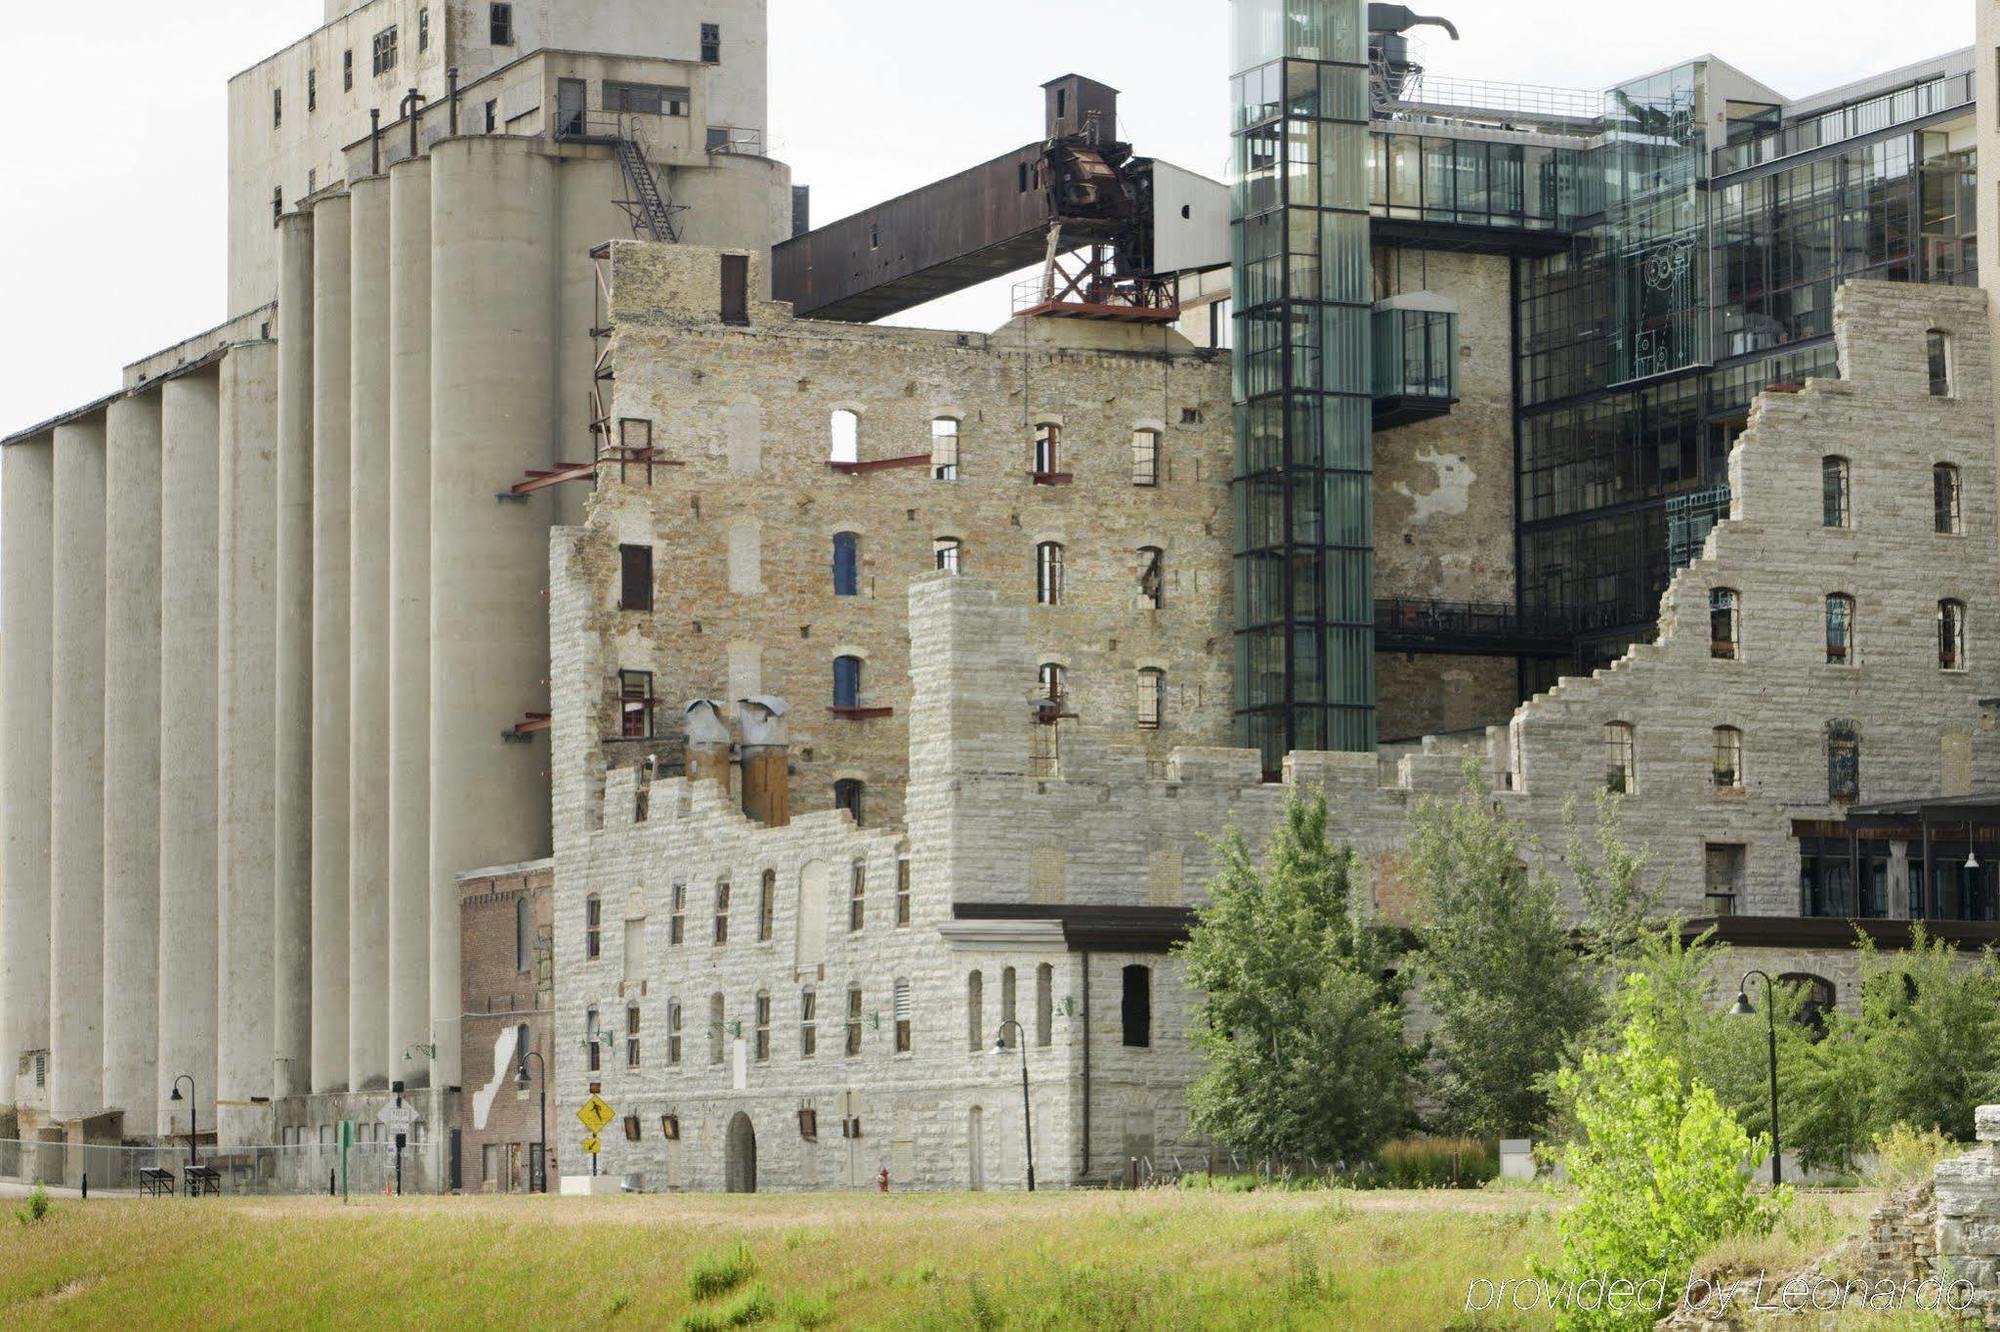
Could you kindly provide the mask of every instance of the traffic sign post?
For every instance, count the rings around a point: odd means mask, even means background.
[[[601,1147],[600,1132],[616,1118],[614,1109],[598,1095],[594,1091],[577,1111],[577,1116],[587,1130],[583,1150],[590,1156],[593,1178],[598,1174],[598,1160]]]
[[[349,1179],[348,1156],[353,1144],[354,1134],[354,1125],[352,1121],[342,1120],[339,1125],[338,1138],[340,1189],[343,1205],[349,1200]]]
[[[403,1082],[397,1081],[392,1084],[395,1099],[381,1109],[377,1119],[392,1130],[395,1154],[395,1194],[400,1197],[402,1193],[402,1153],[407,1143],[409,1127],[422,1118],[415,1107],[402,1100]]]

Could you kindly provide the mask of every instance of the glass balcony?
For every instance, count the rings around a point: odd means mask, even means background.
[[[1372,383],[1376,429],[1391,428],[1445,415],[1458,400],[1457,313],[1451,302],[1427,292],[1389,298],[1375,307],[1372,314]]]

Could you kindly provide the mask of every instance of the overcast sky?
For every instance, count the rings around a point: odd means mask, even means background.
[[[321,17],[321,0],[213,0],[36,4],[11,0],[0,55],[0,286],[0,435],[111,391],[122,365],[224,320],[225,83],[229,76],[308,32]],[[1073,70],[1121,88],[1121,127],[1140,152],[1219,177],[1227,163],[1227,6],[1223,0],[1012,0],[1004,5],[936,0],[771,0],[773,149],[813,191],[814,218],[824,222],[1021,145],[1041,134],[1040,82]],[[1423,29],[1430,67],[1453,76],[1592,89],[1710,52],[1794,97],[1971,43],[1972,0],[1690,0],[1642,6],[1591,0],[1426,0],[1461,28],[1460,44]],[[985,289],[926,309],[927,322],[989,328],[1006,318],[1006,294]]]

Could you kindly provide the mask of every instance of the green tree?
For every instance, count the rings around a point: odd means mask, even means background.
[[[1585,836],[1574,797],[1565,802],[1563,813],[1567,857],[1583,917],[1578,930],[1590,955],[1614,972],[1637,957],[1648,940],[1657,938],[1666,923],[1658,918],[1663,888],[1646,882],[1649,855],[1644,848],[1634,852],[1625,839],[1623,822],[1624,796],[1603,790],[1597,795],[1597,819],[1591,835]]]
[[[1420,895],[1422,916],[1418,928],[1422,998],[1436,1015],[1429,1080],[1448,1129],[1488,1138],[1530,1133],[1545,1121],[1549,1109],[1546,1077],[1557,1068],[1571,1040],[1599,1020],[1599,991],[1576,948],[1561,907],[1559,885],[1547,870],[1524,863],[1522,826],[1494,810],[1475,761],[1467,763],[1465,787],[1454,801],[1421,798],[1412,813],[1407,875]]]
[[[1271,834],[1261,869],[1240,831],[1233,827],[1216,843],[1220,865],[1190,938],[1179,946],[1189,984],[1202,996],[1190,1034],[1205,1063],[1189,1092],[1190,1113],[1197,1131],[1256,1156],[1356,1163],[1410,1121],[1410,1056],[1403,1043],[1397,985],[1383,979],[1392,958],[1382,935],[1361,925],[1352,907],[1353,851],[1328,839],[1325,794],[1292,795]]]
[[[1831,1031],[1859,1043],[1866,1052],[1860,1061],[1871,1073],[1870,1132],[1885,1132],[1899,1124],[1921,1129],[1935,1127],[1960,1142],[1974,1139],[1973,1109],[2000,1094],[2000,962],[1990,948],[1969,955],[1917,925],[1910,950],[1884,956],[1865,940],[1861,946],[1861,1015],[1836,1015]],[[1832,1080],[1822,1094],[1837,1097],[1839,1084]]]
[[[1563,1165],[1579,1199],[1561,1220],[1562,1251],[1556,1263],[1536,1262],[1536,1273],[1573,1298],[1559,1311],[1558,1326],[1567,1329],[1648,1329],[1676,1300],[1696,1259],[1713,1244],[1737,1232],[1768,1233],[1789,1203],[1789,1192],[1762,1199],[1752,1192],[1746,1174],[1768,1151],[1768,1139],[1751,1137],[1700,1079],[1686,1079],[1680,1061],[1665,1050],[1654,1011],[1658,1002],[1645,975],[1629,977],[1622,998],[1623,1025],[1617,1050],[1587,1050],[1578,1069],[1565,1070],[1560,1078],[1575,1108],[1580,1134],[1563,1152]],[[1620,1278],[1641,1284],[1641,1307],[1618,1309],[1584,1295],[1589,1283]]]

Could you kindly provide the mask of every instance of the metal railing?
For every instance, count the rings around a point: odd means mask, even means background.
[[[1601,91],[1445,77],[1425,71],[1408,77],[1398,96],[1389,100],[1388,107],[1462,108],[1470,112],[1500,112],[1526,119],[1571,122],[1601,120],[1605,99]]]
[[[1712,171],[1717,176],[1754,167],[1974,103],[1977,85],[1971,72],[1932,79],[1798,119],[1770,132],[1715,150]]]
[[[190,1152],[185,1143],[150,1146],[93,1145],[0,1139],[0,1180],[62,1188],[98,1191],[138,1192],[144,1170],[167,1171],[176,1192],[182,1189]],[[324,1194],[338,1184],[341,1152],[331,1144],[221,1148],[203,1144],[196,1151],[198,1166],[216,1171],[219,1192],[226,1196],[290,1196]],[[390,1143],[357,1143],[347,1151],[348,1192],[379,1195],[394,1190],[397,1172],[397,1151]],[[433,1141],[404,1147],[401,1154],[402,1188],[406,1194],[443,1192],[442,1155]]]
[[[1526,610],[1510,604],[1390,598],[1376,600],[1375,619],[1378,646],[1386,650],[1444,650],[1464,652],[1491,651],[1502,656],[1516,652],[1565,653],[1571,650],[1577,627],[1572,615]]]

